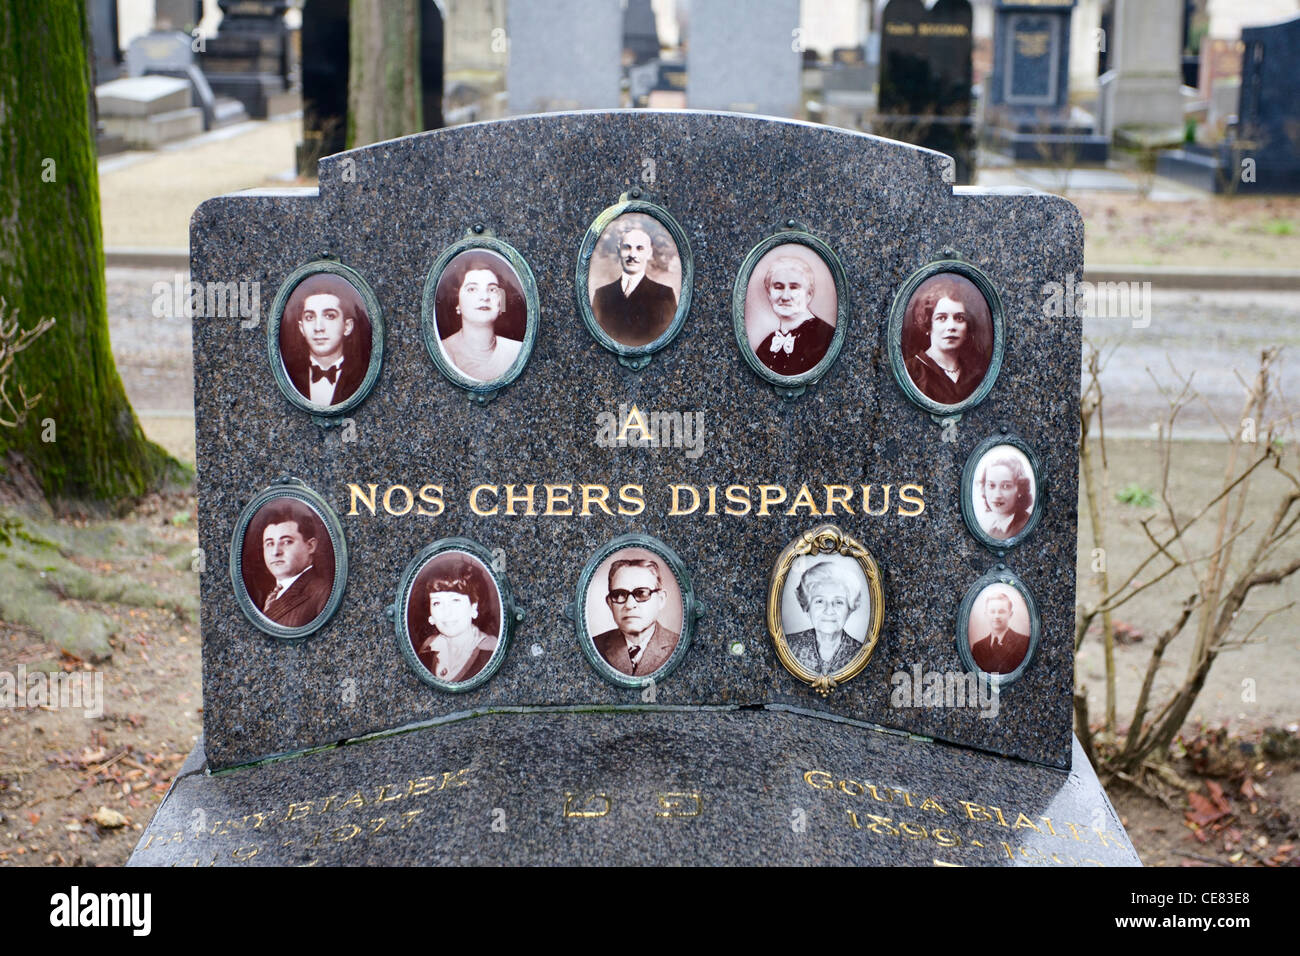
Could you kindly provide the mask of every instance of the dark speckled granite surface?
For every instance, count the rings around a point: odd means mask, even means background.
[[[481,716],[214,776],[203,772],[201,748],[193,754],[130,859],[133,865],[614,864],[804,864],[1090,866],[1140,865],[1138,858],[1077,743],[1070,772],[797,713],[699,711],[690,713],[516,713]]]
[[[191,245],[194,281],[261,281],[263,323],[248,331],[235,319],[196,319],[194,335],[200,543],[210,557],[201,585],[206,758],[220,768],[469,710],[503,706],[636,704],[640,693],[608,685],[587,665],[564,613],[587,555],[615,535],[645,531],[675,548],[691,571],[705,612],[683,665],[657,688],[658,705],[783,704],[879,724],[1060,768],[1070,767],[1080,326],[1077,319],[1044,319],[1040,287],[1082,272],[1082,222],[1070,202],[1043,194],[958,192],[942,181],[944,158],[927,150],[825,127],[735,115],[640,112],[551,115],[448,129],[334,156],[322,162],[320,193],[234,195],[205,202],[193,216]],[[866,671],[823,701],[780,667],[763,624],[767,579],[777,554],[818,517],[668,517],[667,485],[913,483],[925,485],[923,516],[839,517],[837,522],[871,549],[883,572],[886,607],[881,641]],[[1004,424],[1021,435],[1041,456],[1051,487],[1037,531],[1005,559],[1032,590],[1043,616],[1043,644],[1024,677],[1003,692],[996,719],[962,708],[890,708],[891,673],[961,669],[953,638],[958,604],[970,584],[999,561],[964,529],[957,482],[969,451]],[[574,257],[593,217],[641,180],[646,158],[655,160],[651,197],[668,209],[688,234],[696,262],[695,301],[681,335],[642,372],[629,372],[593,342],[575,311]],[[385,364],[374,393],[353,414],[357,441],[345,444],[281,397],[267,364],[264,326],[275,291],[291,270],[325,251],[359,271],[375,290],[387,325]],[[888,369],[886,326],[893,293],[911,272],[947,248],[988,273],[1007,306],[1007,351],[1001,376],[986,403],[965,415],[950,443],[926,413],[907,402]],[[537,277],[542,315],[535,351],[521,378],[485,408],[474,404],[436,371],[419,337],[421,289],[436,255],[480,222],[520,251]],[[423,545],[458,534],[504,552],[508,579],[528,615],[496,677],[468,695],[439,694],[406,669],[385,614],[405,565]],[[849,277],[851,321],[843,353],[823,381],[794,402],[781,403],[738,354],[729,306],[733,281],[748,250],[793,217],[835,249]],[[294,647],[262,635],[238,611],[226,566],[230,538],[243,503],[282,474],[298,475],[330,502],[342,519],[352,564],[342,608],[317,636]],[[475,517],[466,495],[478,483],[642,483],[648,508],[637,517]],[[646,410],[704,411],[705,447],[696,461],[675,450],[596,447],[597,415],[627,402]],[[347,483],[443,484],[448,510],[438,518],[348,515]],[[682,716],[680,757],[664,763],[661,785],[682,785],[722,747]],[[846,774],[861,772],[849,735],[832,752],[802,751]],[[497,717],[523,748],[544,739],[542,720]],[[776,738],[747,765],[793,774]],[[770,821],[794,860],[801,853],[781,804]],[[831,857],[846,858],[861,835],[838,828]],[[467,755],[482,721],[447,729]],[[791,785],[811,807],[831,818],[830,797]],[[988,759],[945,749],[953,757],[942,773]],[[312,764],[349,778],[336,753]],[[644,809],[651,798],[642,786],[626,798]],[[603,780],[575,769],[571,787]],[[760,725],[780,735],[783,718],[766,716]],[[301,784],[302,793],[325,794],[333,784]],[[744,762],[727,760],[725,774],[750,772]],[[753,795],[768,784],[764,773],[752,773]]]

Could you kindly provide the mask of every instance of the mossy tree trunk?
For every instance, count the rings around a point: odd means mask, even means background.
[[[421,80],[419,52],[420,32],[419,0],[351,0],[350,15],[347,147],[353,148],[422,131]]]
[[[177,472],[177,462],[145,438],[125,394],[110,351],[94,130],[91,118],[90,42],[83,0],[0,0],[0,293],[25,329],[47,315],[57,323],[17,358],[9,387],[42,397],[18,428],[0,428],[0,459],[15,451],[24,457],[48,498],[114,500],[140,495]]]

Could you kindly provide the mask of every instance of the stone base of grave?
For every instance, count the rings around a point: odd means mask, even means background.
[[[1230,146],[1210,147],[1190,145],[1181,149],[1164,151],[1158,157],[1157,174],[1205,191],[1218,194],[1300,194],[1300,160],[1268,157],[1260,158],[1243,149]],[[1243,161],[1252,159],[1249,170],[1243,166]]]
[[[1091,128],[1070,124],[1036,125],[1032,123],[987,126],[983,137],[991,148],[1020,162],[1102,164],[1109,159],[1110,143],[1107,137],[1094,132]]]
[[[101,116],[101,123],[106,133],[119,136],[132,148],[143,149],[153,149],[170,142],[198,135],[204,131],[203,111],[197,107],[186,108],[144,117]]]
[[[131,865],[736,864],[1137,866],[1141,863],[1077,741],[1069,772],[805,713],[771,708],[762,710],[511,711],[462,717],[214,775],[207,773],[202,743],[190,756],[129,860]]]

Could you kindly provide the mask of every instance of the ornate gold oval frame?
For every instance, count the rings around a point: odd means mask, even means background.
[[[884,612],[882,579],[879,568],[872,555],[859,541],[843,532],[838,526],[826,524],[806,532],[785,548],[774,566],[769,586],[767,609],[767,624],[778,658],[787,670],[824,697],[834,688],[858,675],[867,665],[878,643]],[[829,675],[816,674],[801,665],[790,650],[781,620],[781,598],[788,574],[795,559],[801,555],[838,554],[853,558],[861,568],[866,578],[871,602],[870,623],[860,651],[844,668]]]

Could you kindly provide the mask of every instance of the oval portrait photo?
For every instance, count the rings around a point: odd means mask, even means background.
[[[294,630],[324,623],[323,619],[336,588],[336,554],[325,518],[310,504],[295,497],[275,496],[257,508],[248,521],[240,547],[240,579],[254,614],[249,616],[260,628],[268,623],[284,630]]]
[[[486,384],[503,379],[515,366],[521,355],[529,321],[528,305],[522,280],[512,264],[503,255],[486,248],[470,248],[453,256],[438,278],[434,301],[436,346],[444,362],[474,384]]]
[[[839,309],[835,280],[825,261],[809,246],[794,242],[777,245],[761,257],[750,275],[745,293],[744,324],[749,348],[763,365],[778,376],[797,376],[812,370],[826,357],[834,337]]]
[[[375,346],[373,325],[363,293],[344,276],[331,272],[316,272],[306,276],[294,286],[286,301],[279,320],[278,350],[284,373],[293,390],[307,403],[326,410],[341,406],[358,393],[367,379]]]
[[[1023,450],[1011,444],[998,444],[984,452],[975,462],[968,494],[971,515],[984,535],[996,542],[1009,542],[1018,539],[1032,525],[1037,497],[1037,483],[1034,468]]]
[[[906,304],[901,340],[902,357],[907,375],[913,384],[926,398],[941,405],[956,405],[971,397],[983,381],[990,367],[994,349],[994,326],[989,303],[972,280],[956,273],[943,272],[926,279],[913,293]]]
[[[995,583],[986,586],[976,595],[970,607],[966,637],[975,665],[987,674],[1004,675],[1017,671],[1030,651],[1032,627],[1030,612],[1024,597],[1016,587],[1001,583]]]
[[[406,595],[405,617],[407,634],[416,659],[436,685],[447,685],[451,690],[483,674],[504,647],[503,634],[502,596],[493,575],[481,559],[465,551],[445,550],[433,555],[419,568]]]
[[[662,674],[678,649],[683,629],[684,609],[683,597],[676,575],[663,557],[646,548],[624,547],[613,552],[596,566],[589,580],[583,604],[585,628],[597,655],[616,672],[629,677],[646,678]]]
[[[807,671],[820,676],[831,676],[848,668],[863,651],[872,619],[871,595],[866,576],[857,560],[842,554],[812,554],[795,557],[782,589],[781,622],[787,646],[794,659]]]
[[[588,275],[587,294],[596,323],[604,333],[620,345],[631,348],[647,346],[662,337],[671,327],[677,312],[683,284],[683,264],[678,246],[664,224],[651,215],[639,212],[626,212],[613,219],[601,232],[592,251]]]

